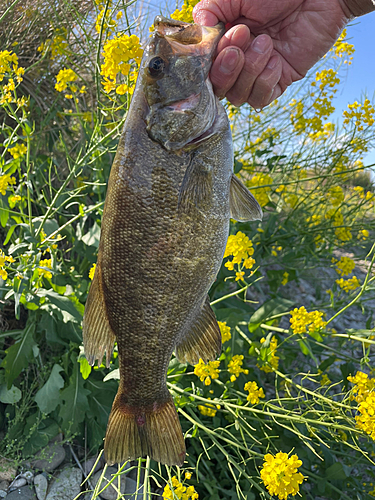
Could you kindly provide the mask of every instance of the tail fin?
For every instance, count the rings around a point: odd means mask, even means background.
[[[115,398],[110,415],[106,433],[104,450],[107,463],[112,464],[135,459],[146,455],[162,464],[182,466],[185,458],[185,445],[181,427],[172,398],[168,392],[168,401],[161,403],[155,402],[149,410],[140,408],[138,409],[123,402],[121,387]]]

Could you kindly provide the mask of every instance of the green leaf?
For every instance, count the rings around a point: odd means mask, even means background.
[[[284,313],[288,313],[293,306],[295,302],[279,297],[278,298],[270,300],[266,302],[251,316],[250,321],[248,327],[250,332],[254,331],[258,328],[260,324],[265,322],[271,317],[280,314]]]
[[[38,292],[38,296],[42,296],[47,297],[52,304],[59,308],[62,313],[63,317],[63,321],[66,323],[72,321],[81,323],[84,309],[83,305],[79,303],[80,307],[78,307],[77,300],[75,296],[69,297],[60,295],[52,290],[40,289]]]
[[[99,244],[100,236],[100,228],[96,222],[94,224],[89,230],[82,238],[82,241],[88,246],[94,246],[94,247],[98,248]]]
[[[5,378],[8,390],[10,389],[14,380],[21,372],[33,359],[33,347],[35,344],[33,337],[36,325],[35,322],[29,322],[24,331],[21,339],[6,350],[6,355],[2,362],[1,366],[5,369]]]
[[[91,393],[83,387],[84,382],[79,372],[77,363],[74,355],[72,355],[70,359],[73,364],[73,373],[70,379],[68,387],[61,392],[60,397],[63,402],[59,415],[62,419],[62,427],[65,432],[69,432],[72,434],[77,432],[79,424],[85,419],[85,413],[89,410],[89,406],[87,396]]]
[[[327,479],[330,480],[344,480],[348,477],[350,476],[351,468],[346,466],[344,467],[342,463],[340,462],[336,462],[327,469],[325,474]]]
[[[24,446],[22,450],[22,456],[25,458],[30,456],[35,453],[48,444],[49,441],[56,436],[59,432],[59,427],[55,421],[51,419],[47,419],[41,422],[40,422],[38,426],[28,439]],[[24,434],[28,434],[30,430],[34,423],[34,415],[30,416],[26,422]]]
[[[43,413],[48,414],[55,410],[60,401],[60,390],[64,385],[64,380],[60,374],[63,369],[59,364],[55,364],[52,369],[51,373],[47,381],[41,389],[36,393],[35,397],[35,401],[40,409]]]
[[[89,376],[91,372],[92,368],[85,357],[83,356],[78,359],[78,360],[80,364],[80,372],[81,374],[83,379],[86,380]]]
[[[7,404],[14,404],[18,402],[21,398],[22,394],[19,388],[18,388],[13,385],[12,385],[10,389],[7,389],[7,386],[8,385],[4,384],[0,386],[0,402]]]

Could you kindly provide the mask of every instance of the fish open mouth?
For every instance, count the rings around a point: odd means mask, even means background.
[[[187,98],[179,101],[176,101],[170,104],[168,104],[168,108],[175,110],[173,111],[182,112],[190,111],[193,109],[198,105],[201,97],[201,93],[197,93],[199,94],[193,94]]]

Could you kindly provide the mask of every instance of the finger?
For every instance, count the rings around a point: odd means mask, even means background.
[[[238,106],[245,102],[247,102],[251,93],[255,81],[265,68],[270,58],[273,48],[272,40],[268,35],[262,34],[255,38],[250,46],[245,53],[245,59],[242,71],[233,87],[227,92],[226,96],[234,105]]]
[[[248,49],[251,42],[251,38],[250,31],[248,27],[244,25],[236,25],[228,30],[222,37],[219,42],[217,49],[218,54],[225,48],[231,45],[239,47],[244,53]]]
[[[271,57],[262,73],[256,78],[247,102],[256,109],[261,109],[271,102],[271,97],[277,84],[279,83],[282,72],[282,62],[278,54]]]
[[[194,21],[198,24],[208,26],[212,26],[216,24],[220,21],[225,22],[225,23],[234,21],[240,17],[242,1],[238,0],[225,1],[219,0],[202,0],[193,8],[193,15]]]
[[[220,52],[211,68],[210,79],[214,89],[215,94],[221,99],[225,96],[227,92],[235,83],[243,68],[245,58],[243,52],[238,47],[230,46]]]

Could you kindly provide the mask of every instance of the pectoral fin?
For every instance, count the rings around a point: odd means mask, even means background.
[[[97,358],[99,367],[106,351],[106,365],[109,366],[115,340],[115,336],[111,328],[107,318],[100,282],[101,282],[101,273],[100,266],[97,265],[95,273],[87,299],[83,321],[83,339],[85,355],[90,365],[94,364]]]
[[[238,221],[245,221],[262,220],[263,214],[261,207],[254,197],[250,192],[233,173],[231,180],[230,191],[230,208],[231,218],[232,218]]]
[[[180,362],[184,363],[187,362],[193,365],[197,364],[201,357],[203,361],[214,360],[221,351],[221,333],[214,313],[210,305],[208,296],[202,308],[195,320],[186,336],[180,342],[176,347],[176,355]]]
[[[205,157],[201,158],[200,156],[194,155],[189,165],[186,170],[184,178],[180,188],[178,203],[178,210],[184,212],[188,212],[194,207],[198,209],[211,200],[212,194],[212,169]]]

